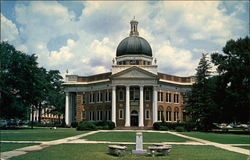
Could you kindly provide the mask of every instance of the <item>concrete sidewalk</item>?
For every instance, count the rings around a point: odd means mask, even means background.
[[[167,131],[167,133],[181,137],[192,140],[197,141],[201,143],[207,144],[208,145],[212,145],[216,147],[221,148],[226,150],[235,152],[243,154],[250,156],[250,150],[245,149],[237,147],[235,147],[231,145],[218,143],[205,140],[201,139],[188,136],[174,132]]]
[[[51,146],[60,144],[69,142],[80,138],[86,136],[96,133],[100,131],[94,131],[90,132],[82,134],[75,136],[70,137],[57,140],[50,141],[44,142],[42,144],[31,146],[21,148],[10,151],[5,152],[1,153],[1,160],[8,159],[13,157],[22,155],[32,151],[35,151],[43,149]]]

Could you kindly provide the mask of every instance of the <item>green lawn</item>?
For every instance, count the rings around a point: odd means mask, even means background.
[[[236,146],[244,149],[246,149],[250,150],[250,146]]]
[[[27,141],[47,141],[59,139],[68,137],[76,135],[85,133],[85,131],[76,131],[76,129],[72,128],[62,128],[52,129],[52,130],[48,128],[35,128],[33,129],[25,129],[7,130],[0,130],[0,138],[1,140],[18,141],[22,141],[20,140]]]
[[[216,142],[224,144],[250,144],[250,135],[235,134],[219,133],[200,132],[199,132],[181,132],[181,134],[202,139],[214,142]]]
[[[4,152],[9,151],[16,149],[21,148],[28,146],[36,145],[39,143],[0,143],[0,152]]]
[[[134,145],[129,145],[125,156],[120,158],[107,153],[108,149],[107,150],[107,145],[103,144],[62,144],[60,145],[52,146],[36,152],[32,152],[27,154],[11,158],[14,160],[31,160],[36,159],[51,160],[49,159],[58,160],[101,160],[120,159],[124,160],[137,159],[154,159],[177,160],[233,160],[246,160],[248,156],[228,151],[210,146],[197,146],[177,145],[173,145],[172,150],[168,156],[161,156],[159,155],[154,158],[142,155],[131,155],[131,151],[134,147]],[[143,147],[146,148],[146,146]]]
[[[110,131],[112,132],[102,132],[91,135],[84,137],[83,138],[83,139],[99,141],[104,141],[123,142],[135,142],[136,138],[136,132],[114,132]],[[166,133],[148,132],[143,132],[143,141],[146,142],[184,142],[188,141],[187,139]]]

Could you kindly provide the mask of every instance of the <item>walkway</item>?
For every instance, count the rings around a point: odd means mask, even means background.
[[[78,139],[92,134],[94,134],[100,132],[110,132],[110,130],[102,130],[98,131],[94,131],[70,137],[57,140],[49,141],[2,141],[0,142],[11,143],[40,143],[42,144],[16,149],[14,150],[1,153],[1,160],[5,159],[9,159],[9,158],[22,155],[32,151],[35,151],[43,149],[51,146],[65,143],[86,144],[95,144],[99,143],[106,144],[127,144],[127,145],[131,144],[135,144],[135,142],[120,142],[100,141],[90,141],[83,139]],[[230,151],[231,151],[247,155],[249,156],[250,155],[250,151],[246,149],[245,149],[233,146],[240,146],[243,144],[222,144],[205,140],[188,136],[176,132],[164,131],[143,130],[138,130],[141,132],[149,132],[168,133],[177,136],[192,140],[193,141],[181,142],[162,142],[162,144],[166,144],[197,145],[210,145]],[[136,132],[136,130],[112,130],[112,132]],[[154,143],[142,143],[145,144],[156,144]]]
[[[13,157],[18,156],[25,154],[29,152],[40,150],[51,146],[60,144],[65,143],[76,140],[82,137],[97,133],[98,131],[94,131],[90,132],[87,133],[83,134],[82,134],[75,136],[70,137],[57,140],[41,142],[38,142],[42,144],[31,146],[25,147],[17,149],[14,150],[1,153],[1,160],[4,159],[8,159]]]
[[[241,148],[232,146],[232,145],[227,144],[223,144],[209,141],[201,139],[188,136],[174,132],[170,132],[168,131],[167,133],[175,135],[181,137],[189,139],[203,143],[207,145],[212,145],[216,147],[231,151],[247,155],[249,156],[250,155],[250,151],[246,149]]]

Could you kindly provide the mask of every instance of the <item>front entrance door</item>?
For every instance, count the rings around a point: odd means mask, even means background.
[[[131,112],[131,126],[138,126],[138,112],[134,110]]]

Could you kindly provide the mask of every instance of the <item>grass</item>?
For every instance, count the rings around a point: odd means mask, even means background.
[[[0,152],[4,152],[14,150],[20,148],[22,148],[28,146],[37,145],[37,143],[0,143]]]
[[[250,135],[234,134],[219,133],[203,132],[182,132],[180,133],[189,136],[206,140],[219,143],[226,144],[250,144]]]
[[[84,137],[83,138],[83,139],[99,141],[103,141],[122,142],[135,142],[136,138],[136,132],[101,132],[99,133],[98,133]],[[143,142],[184,142],[188,141],[187,139],[169,134],[167,133],[147,132],[143,132]]]
[[[43,128],[36,128],[32,129],[25,129],[7,130],[0,130],[0,140],[3,141],[5,140],[8,141],[47,141],[59,139],[77,135],[85,133],[85,131],[77,131],[73,128],[59,128],[55,129]]]
[[[244,149],[246,149],[250,150],[250,146],[236,146]]]
[[[67,160],[102,160],[119,159],[123,160],[138,159],[154,159],[177,160],[226,160],[246,160],[248,156],[237,153],[228,151],[210,146],[197,146],[177,145],[173,145],[172,150],[168,156],[161,156],[159,155],[154,158],[148,156],[140,155],[131,155],[131,151],[134,147],[134,145],[128,145],[128,148],[124,157],[118,157],[111,155],[107,153],[107,144],[62,144],[60,145],[52,146],[36,152],[32,152],[27,154],[11,158],[14,160],[31,160],[36,159],[51,160],[49,159],[58,160],[62,159]],[[143,148],[146,148],[145,144]]]

